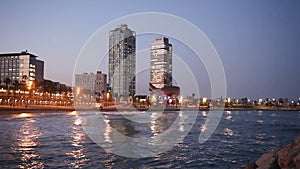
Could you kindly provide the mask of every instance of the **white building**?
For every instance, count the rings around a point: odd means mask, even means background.
[[[88,74],[89,73],[77,74],[75,76],[75,87],[80,88],[80,90],[87,90],[90,92],[99,96],[106,93],[107,89],[107,75],[101,72],[102,71],[97,71],[97,73],[96,74],[92,73]]]
[[[8,78],[12,81],[10,82],[19,81],[17,82],[26,81],[35,81],[42,82],[44,77],[44,62],[37,59],[36,60],[37,56],[26,51],[23,51],[19,53],[10,53],[0,54],[0,84],[5,86],[4,81],[7,77]]]

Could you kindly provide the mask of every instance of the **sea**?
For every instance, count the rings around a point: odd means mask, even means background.
[[[218,116],[214,116],[215,112],[203,111],[129,112],[93,112],[75,111],[71,112],[11,113],[7,112],[0,115],[0,168],[110,168],[188,168],[223,169],[244,168],[246,163],[255,161],[263,154],[269,151],[278,149],[289,143],[293,143],[296,136],[300,135],[300,111],[270,111],[252,110],[250,111],[223,111]]]

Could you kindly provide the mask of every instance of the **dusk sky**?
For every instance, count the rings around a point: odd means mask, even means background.
[[[236,1],[232,0],[226,1],[177,1],[173,0],[155,1],[91,1],[73,1],[69,0],[41,1],[1,0],[0,5],[0,53],[17,52],[25,50],[36,55],[45,62],[45,78],[72,85],[74,66],[81,49],[89,38],[100,28],[106,24],[118,18],[131,14],[145,12],[159,12],[172,14],[185,19],[199,28],[210,40],[219,54],[225,70],[227,85],[227,97],[248,97],[254,99],[272,97],[287,97],[291,99],[299,99],[300,93],[300,1],[296,0],[280,1],[274,0]],[[207,82],[207,75],[197,77],[197,81],[200,83],[202,96],[208,95],[209,82]],[[146,36],[137,40],[137,47],[146,48],[153,40],[153,36]],[[176,40],[172,40],[174,52],[181,53],[176,46]],[[190,60],[189,55],[184,55],[181,59]],[[199,75],[203,69],[200,65],[194,65],[195,67],[199,66]],[[107,73],[106,67],[103,72]]]

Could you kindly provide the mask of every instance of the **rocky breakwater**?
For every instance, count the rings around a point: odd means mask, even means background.
[[[246,164],[245,169],[300,169],[300,136],[299,136],[295,139],[295,143],[291,144],[289,144],[278,150],[268,152],[268,153],[262,155],[256,162],[248,163]]]

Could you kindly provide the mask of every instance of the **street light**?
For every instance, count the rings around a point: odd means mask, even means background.
[[[77,95],[80,94],[81,89],[79,88],[81,87],[76,87],[76,91],[75,92]]]
[[[26,85],[27,85],[28,90],[31,90],[33,85],[33,81],[27,81]]]

